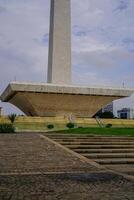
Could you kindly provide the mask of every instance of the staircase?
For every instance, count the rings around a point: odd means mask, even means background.
[[[102,165],[110,169],[125,173],[132,175],[134,175],[134,137],[116,136],[111,137],[109,136],[93,136],[89,135],[67,134],[48,134],[45,136],[47,136],[52,139],[70,149],[88,158],[93,160],[101,165]]]
[[[103,128],[104,126],[103,122],[102,121],[99,117],[96,117],[95,119],[97,123],[99,126],[99,127]]]

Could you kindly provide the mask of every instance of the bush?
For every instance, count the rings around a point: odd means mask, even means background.
[[[67,123],[66,127],[71,129],[75,127],[75,124],[73,123]]]
[[[49,129],[53,129],[54,127],[54,125],[52,124],[48,124],[47,127]]]
[[[106,128],[111,128],[112,126],[112,124],[108,124],[107,123]]]
[[[0,124],[0,133],[14,133],[15,131],[15,129],[12,124]]]

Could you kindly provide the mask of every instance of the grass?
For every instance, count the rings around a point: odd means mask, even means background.
[[[95,127],[97,128],[90,127],[92,128],[87,127],[89,128],[81,128],[71,129],[60,131],[55,132],[58,133],[63,133],[68,134],[66,133],[75,134],[84,134],[99,135],[103,135],[116,136],[114,135],[119,136],[134,136],[134,128],[99,128]]]

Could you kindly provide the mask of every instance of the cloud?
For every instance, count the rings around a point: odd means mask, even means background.
[[[6,13],[6,11],[5,7],[1,6],[0,7],[0,14],[3,14],[5,11]]]
[[[113,11],[123,11],[127,9],[129,5],[129,1],[127,0],[120,0],[118,5],[116,9]]]

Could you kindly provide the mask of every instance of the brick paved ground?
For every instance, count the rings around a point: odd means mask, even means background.
[[[88,174],[84,175],[74,175],[44,175],[10,176],[0,176],[0,199],[3,200],[91,200],[134,200],[134,183],[126,180],[121,177],[109,174]]]
[[[59,147],[42,138],[37,134],[15,134],[11,135],[0,135],[0,200],[90,200],[134,200],[134,182],[126,179],[121,176],[100,169],[81,160],[68,152],[65,151]],[[46,173],[53,172],[56,174],[45,174]],[[64,174],[59,174],[56,172],[64,172]],[[67,172],[71,172],[71,174],[67,174]],[[12,174],[16,172],[16,175]]]
[[[6,134],[4,135],[0,134],[0,173],[11,173],[20,172],[24,173],[27,172],[32,173],[41,172],[62,172],[83,171],[98,171],[99,169],[93,166],[81,161],[76,157],[51,143],[47,141],[43,138],[41,138],[39,134]]]

